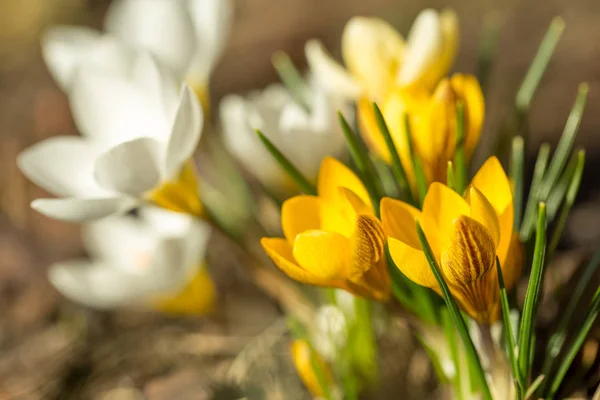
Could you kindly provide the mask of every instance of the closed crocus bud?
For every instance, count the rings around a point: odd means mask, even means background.
[[[330,391],[333,382],[330,370],[323,360],[310,346],[306,340],[294,340],[291,345],[291,352],[295,368],[305,386],[314,397],[323,397],[327,391]],[[319,381],[319,377],[314,367],[319,368],[319,372],[322,378],[323,382]],[[325,389],[322,385],[326,385]]]
[[[195,215],[202,215],[203,208],[198,196],[198,188],[191,157],[199,141],[203,122],[203,113],[196,97],[190,87],[185,84],[178,96],[178,87],[169,73],[160,68],[147,54],[134,52],[131,56],[133,62],[122,70],[79,69],[73,81],[69,97],[74,118],[83,136],[60,136],[47,139],[32,146],[19,155],[18,164],[22,172],[35,183],[61,198],[33,200],[32,207],[41,213],[53,218],[76,222],[95,220],[111,215],[124,213],[144,202],[152,202],[166,208]]]
[[[286,173],[264,146],[254,131],[258,129],[311,181],[316,179],[322,159],[327,156],[337,157],[343,154],[346,145],[337,120],[337,111],[346,107],[344,102],[331,98],[317,88],[309,87],[309,111],[298,104],[283,85],[274,84],[259,92],[254,92],[245,97],[234,95],[227,96],[220,102],[220,115],[223,126],[224,143],[237,160],[265,186],[274,193],[288,194],[296,189]]]
[[[450,290],[462,309],[474,319],[482,324],[491,324],[500,318],[499,289],[496,262],[496,256],[501,265],[506,287],[510,289],[515,286],[520,275],[522,266],[522,246],[513,227],[513,199],[508,179],[498,160],[494,157],[488,159],[475,176],[464,198],[448,187],[439,183],[434,183],[430,186],[424,201],[422,211],[400,201],[384,198],[381,204],[381,212],[384,229],[388,236],[388,243],[391,255],[397,267],[410,279],[416,283],[433,289],[440,293],[438,285],[423,252],[415,230],[409,228],[419,220]]]
[[[211,230],[207,224],[187,215],[153,208],[141,208],[137,216],[112,217],[84,226],[83,235],[84,244],[90,255],[90,260],[72,260],[57,263],[50,267],[49,280],[64,296],[78,303],[97,309],[109,309],[128,307],[151,309],[178,314],[204,314],[210,311],[214,305],[215,295],[214,285],[203,265],[203,260]]]

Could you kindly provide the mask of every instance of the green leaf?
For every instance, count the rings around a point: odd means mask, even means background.
[[[569,213],[573,205],[581,183],[585,161],[585,150],[580,150],[577,154],[577,163],[573,174],[569,183],[564,203],[563,205],[558,219],[553,230],[547,252],[547,259],[551,260],[554,253],[557,247],[565,227]]]
[[[406,139],[409,149],[410,157],[412,161],[419,198],[419,204],[422,204],[427,192],[428,186],[427,181],[421,160],[419,156],[415,153],[413,145],[412,136],[412,132],[409,118],[408,114],[403,114],[404,122]]]
[[[286,87],[296,102],[308,112],[311,110],[310,89],[302,76],[287,53],[279,51],[273,54],[272,59],[272,63],[279,77]]]
[[[419,239],[427,260],[434,275],[440,287],[445,302],[451,317],[464,345],[466,354],[469,361],[469,367],[478,381],[479,387],[483,392],[483,398],[487,400],[491,400],[492,398],[482,365],[474,345],[470,336],[465,322],[438,265],[434,255],[419,222],[417,222],[417,231]]]
[[[478,47],[477,78],[480,83],[484,95],[487,91],[488,83],[494,59],[498,45],[501,21],[497,13],[493,12],[484,15],[483,26],[483,35]]]
[[[600,250],[598,250],[590,261],[586,266],[574,290],[570,295],[568,304],[562,313],[556,329],[550,338],[546,347],[544,363],[542,367],[542,374],[548,376],[555,368],[555,362],[558,361],[558,357],[562,350],[568,334],[568,329],[574,316],[576,315],[577,308],[582,298],[600,265]]]
[[[547,213],[549,224],[553,221],[559,210],[562,203],[565,198],[567,191],[574,176],[577,164],[578,154],[573,154],[567,166],[561,175],[561,176],[551,191],[546,202],[547,206]]]
[[[373,107],[374,114],[380,131],[390,154],[392,171],[400,190],[412,205],[417,205],[412,197],[412,193],[409,185],[407,176],[402,164],[394,142],[384,118],[378,105],[374,102]]]
[[[456,336],[456,329],[452,321],[448,308],[443,308],[441,311],[441,318],[443,326],[450,352],[450,356],[455,368],[455,375],[452,381],[453,386],[457,393],[457,398],[460,398],[462,393],[461,386],[461,362],[459,358],[459,353],[458,344]]]
[[[372,163],[367,150],[358,139],[355,133],[344,117],[341,112],[338,112],[339,121],[352,157],[362,177],[362,181],[365,185],[368,191],[377,215],[379,215],[379,205],[383,191],[380,180]]]
[[[530,386],[525,393],[524,399],[526,400],[532,398],[535,392],[539,387],[542,383],[544,381],[545,377],[544,375],[539,375]]]
[[[532,181],[521,227],[520,234],[522,242],[528,242],[534,227],[537,207],[540,200],[539,189],[546,170],[550,154],[550,145],[547,143],[543,143],[539,149],[534,169]]]
[[[572,363],[584,342],[596,319],[600,310],[600,288],[598,288],[595,293],[590,306],[580,330],[579,331],[572,341],[565,354],[565,356],[559,366],[559,369],[553,378],[548,397],[546,398],[556,398],[556,394],[562,383]]]
[[[540,203],[538,207],[538,218],[535,245],[531,272],[527,289],[520,327],[518,341],[518,360],[520,375],[526,381],[529,375],[530,359],[532,345],[533,327],[536,316],[539,300],[543,275],[546,244],[546,208],[545,203]]]
[[[456,105],[456,127],[457,131],[456,144],[456,148],[454,156],[454,163],[456,170],[456,190],[459,194],[463,194],[467,185],[468,176],[468,168],[465,150],[465,137],[464,114],[464,104],[459,101]]]
[[[554,18],[543,39],[517,94],[515,102],[517,110],[524,113],[528,111],[533,97],[559,40],[564,29],[564,20],[560,17]]]
[[[500,296],[504,329],[504,337],[505,335],[507,349],[512,370],[512,374],[516,382],[516,388],[518,393],[522,393],[525,389],[525,379],[521,376],[517,361],[516,354],[517,349],[515,343],[512,326],[510,318],[510,308],[507,293],[504,282],[501,266],[498,257],[496,257],[496,262],[497,272],[500,290]]]
[[[448,161],[447,166],[447,186],[456,191],[456,181],[455,177],[453,164],[452,161]]]
[[[280,152],[278,148],[259,130],[255,130],[258,137],[269,152],[284,170],[293,180],[301,191],[309,195],[316,195],[317,191],[313,184],[306,178],[302,174],[292,163],[287,157]]]
[[[521,219],[523,211],[524,183],[524,164],[525,160],[524,141],[523,136],[515,136],[512,142],[511,161],[509,169],[510,176],[512,179],[514,186],[514,228],[518,230],[521,224]]]

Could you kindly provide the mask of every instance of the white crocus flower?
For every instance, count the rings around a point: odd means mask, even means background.
[[[49,273],[50,282],[66,297],[76,302],[93,308],[108,309],[124,306],[150,306],[176,312],[201,312],[209,307],[214,297],[214,287],[202,265],[210,233],[210,227],[205,223],[190,216],[152,207],[140,209],[138,216],[112,217],[83,226],[83,241],[91,258],[65,261],[51,266]]]
[[[308,63],[320,85],[329,91],[353,100],[363,96],[380,101],[384,99],[388,90],[395,86],[418,86],[431,89],[449,69],[456,53],[458,38],[458,28],[457,17],[453,11],[447,10],[438,13],[431,9],[425,9],[417,16],[409,33],[407,41],[388,23],[382,19],[370,17],[354,17],[346,24],[342,37],[342,54],[346,68],[333,59],[318,40],[309,40],[304,48]]]
[[[336,111],[347,106],[340,101],[333,100],[320,90],[313,88],[309,91],[310,112],[303,108],[294,100],[286,88],[279,84],[274,84],[261,91],[251,93],[246,97],[235,95],[228,95],[220,102],[220,117],[223,127],[224,141],[229,150],[243,166],[268,188],[277,192],[286,192],[290,187],[290,181],[286,174],[257,137],[254,129],[259,129],[308,179],[315,180],[322,160],[326,156],[340,156],[345,148],[345,141],[337,121]]]
[[[164,203],[165,190],[173,191],[177,187],[188,192],[177,195],[185,203],[171,209],[197,214],[201,211],[195,180],[189,161],[199,141],[203,122],[202,110],[192,90],[185,84],[178,99],[176,86],[169,73],[164,73],[148,55],[138,52],[128,66],[118,69],[79,68],[73,78],[69,98],[73,115],[82,136],[61,136],[48,139],[34,145],[19,155],[18,164],[23,173],[36,184],[62,198],[34,200],[31,207],[48,216],[66,221],[86,221],[124,212],[149,199]]]
[[[106,31],[117,36],[134,47],[146,49],[157,56],[159,60],[167,65],[181,77],[187,79],[194,88],[206,84],[207,78],[223,49],[233,14],[233,3],[229,0],[115,0],[111,5],[107,13],[105,24]]]

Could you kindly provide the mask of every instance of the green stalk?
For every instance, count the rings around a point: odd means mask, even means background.
[[[512,326],[510,318],[510,309],[507,292],[504,282],[503,276],[499,259],[496,256],[496,262],[497,272],[500,290],[500,294],[502,313],[504,328],[504,335],[506,340],[506,344],[511,365],[513,378],[516,382],[517,397],[519,400],[525,389],[525,381],[520,373],[517,361],[516,354],[517,349],[515,343]]]
[[[408,114],[404,114],[404,122],[406,139],[409,149],[410,157],[412,161],[415,177],[419,199],[419,204],[422,205],[427,192],[428,186],[427,181],[421,160],[419,156],[415,153],[413,145],[412,136],[412,132],[409,118]]]
[[[545,376],[543,375],[539,375],[533,382],[527,390],[525,394],[524,399],[527,400],[533,397],[533,396],[536,391],[544,381],[545,380]]]
[[[391,134],[379,107],[374,101],[373,105],[373,109],[379,129],[383,137],[389,152],[390,152],[392,172],[401,191],[406,197],[411,205],[416,205],[409,185],[407,176],[402,164]]]
[[[491,394],[480,359],[468,331],[466,324],[454,299],[439,267],[424,233],[418,221],[417,223],[417,231],[420,242],[431,269],[440,287],[446,305],[465,348],[466,354],[469,361],[469,367],[478,381],[479,387],[482,391],[484,400],[492,400]]]
[[[447,307],[441,310],[441,318],[447,340],[450,350],[450,355],[454,365],[455,371],[455,375],[452,383],[456,392],[458,400],[462,398],[461,375],[461,365],[460,365],[458,345],[457,341],[455,328]]]
[[[521,224],[523,210],[524,186],[524,165],[525,161],[524,140],[522,136],[515,136],[512,142],[511,161],[509,169],[510,176],[512,179],[514,186],[514,228],[518,230]]]
[[[303,175],[292,163],[288,158],[284,155],[279,150],[260,130],[255,130],[258,137],[269,152],[283,169],[293,180],[301,191],[309,195],[316,195],[317,191],[313,184],[306,178]]]
[[[529,375],[530,359],[532,344],[533,326],[537,311],[542,283],[546,245],[546,210],[545,203],[540,203],[538,207],[538,218],[535,245],[531,273],[527,289],[520,327],[518,341],[518,360],[520,375],[522,379],[527,380]]]
[[[467,185],[468,176],[468,168],[465,151],[465,137],[464,114],[464,104],[459,101],[456,105],[456,148],[454,156],[454,163],[456,170],[456,191],[461,195],[463,194]]]
[[[537,205],[540,201],[539,190],[548,162],[550,154],[550,145],[547,143],[543,143],[539,149],[534,169],[532,181],[526,206],[520,231],[521,241],[526,243],[529,239],[534,228]]]

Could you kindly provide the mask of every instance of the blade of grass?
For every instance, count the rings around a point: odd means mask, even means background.
[[[553,230],[547,252],[547,260],[551,260],[554,253],[557,247],[565,227],[569,213],[574,203],[581,183],[585,161],[585,150],[580,150],[577,154],[577,162],[574,173],[570,181],[562,208],[558,219]]]
[[[554,186],[568,160],[580,125],[584,110],[589,89],[587,84],[583,83],[579,86],[578,94],[574,104],[570,112],[562,134],[556,149],[548,167],[547,173],[545,174],[544,179],[540,187],[540,200],[546,201],[547,197]]]
[[[534,169],[532,181],[520,231],[521,241],[526,242],[529,240],[535,223],[535,218],[538,202],[540,201],[539,192],[539,188],[546,170],[550,154],[550,145],[547,143],[543,143],[539,149]]]
[[[558,357],[562,350],[568,334],[567,330],[570,325],[573,318],[576,315],[577,307],[580,303],[581,299],[593,278],[600,265],[600,250],[597,250],[590,262],[586,266],[574,290],[570,295],[568,304],[562,313],[556,329],[549,339],[545,352],[546,356],[542,368],[542,374],[547,376],[556,368],[555,361],[558,361]]]
[[[590,306],[580,330],[565,353],[565,356],[560,364],[559,369],[553,378],[547,398],[556,398],[556,395],[572,363],[584,342],[596,319],[600,310],[600,288],[598,288],[593,298]]]
[[[516,107],[519,112],[526,113],[529,109],[532,100],[541,80],[564,29],[564,20],[560,17],[555,17],[551,23],[544,37],[520,87],[517,93],[515,103]]]
[[[379,129],[383,137],[389,152],[390,152],[392,172],[401,191],[408,200],[411,205],[417,205],[412,197],[412,193],[409,185],[407,176],[392,138],[388,127],[382,114],[380,109],[377,104],[373,101],[373,109]]]
[[[543,381],[544,381],[545,377],[544,375],[539,375],[533,382],[530,386],[525,393],[524,400],[526,400],[532,398],[537,389],[539,388]]]
[[[406,139],[409,149],[410,156],[412,161],[415,178],[417,185],[418,197],[419,197],[418,201],[419,205],[421,205],[425,197],[428,188],[427,181],[421,160],[414,150],[412,138],[412,132],[410,124],[410,120],[408,114],[403,114]]]
[[[515,343],[510,315],[510,308],[507,293],[504,282],[503,276],[499,259],[496,257],[496,264],[499,284],[502,313],[504,328],[504,334],[510,362],[512,370],[513,377],[516,382],[517,397],[520,398],[525,388],[525,379],[521,376],[517,361],[516,354],[517,349]]]
[[[568,188],[574,175],[577,164],[578,154],[573,154],[567,166],[563,172],[560,178],[550,193],[546,202],[547,206],[547,214],[549,223],[551,223],[559,210],[562,203],[565,198]]]
[[[455,326],[463,343],[469,362],[469,368],[476,375],[484,400],[492,400],[491,394],[480,359],[470,336],[465,322],[440,270],[434,255],[419,222],[417,222],[417,233],[422,247],[430,267],[441,289],[445,303]]]
[[[464,115],[464,104],[459,101],[456,105],[456,128],[457,132],[456,143],[456,148],[454,158],[454,163],[456,170],[456,190],[458,194],[463,194],[467,184],[468,167],[465,152],[465,138]]]
[[[529,370],[533,328],[540,296],[544,265],[544,260],[546,245],[546,210],[545,203],[540,203],[538,207],[538,218],[535,245],[531,273],[526,293],[518,339],[518,360],[520,375],[522,379],[527,380],[529,375]]]
[[[379,215],[379,203],[382,197],[383,191],[381,183],[369,156],[366,148],[359,141],[354,131],[350,126],[340,111],[338,113],[339,121],[352,157],[359,171],[363,178],[362,180],[368,191],[377,215]]]
[[[256,134],[266,148],[284,170],[296,184],[301,191],[309,195],[316,195],[316,189],[312,183],[306,178],[303,175],[292,163],[260,130],[256,130]]]
[[[514,228],[518,229],[521,224],[523,210],[524,184],[524,165],[525,161],[524,140],[522,136],[515,136],[512,141],[511,162],[509,168],[509,173],[514,186],[513,194],[514,210]]]
[[[272,63],[279,77],[286,87],[296,102],[307,111],[310,112],[311,106],[308,94],[310,90],[305,80],[300,73],[287,53],[281,51],[277,51],[272,56]]]
[[[484,16],[483,27],[483,33],[482,38],[478,47],[477,78],[480,83],[483,93],[485,94],[487,90],[490,74],[495,56],[500,32],[501,21],[497,13],[492,12]]]
[[[447,168],[447,186],[456,191],[456,182],[453,165],[452,161],[448,161]]]

